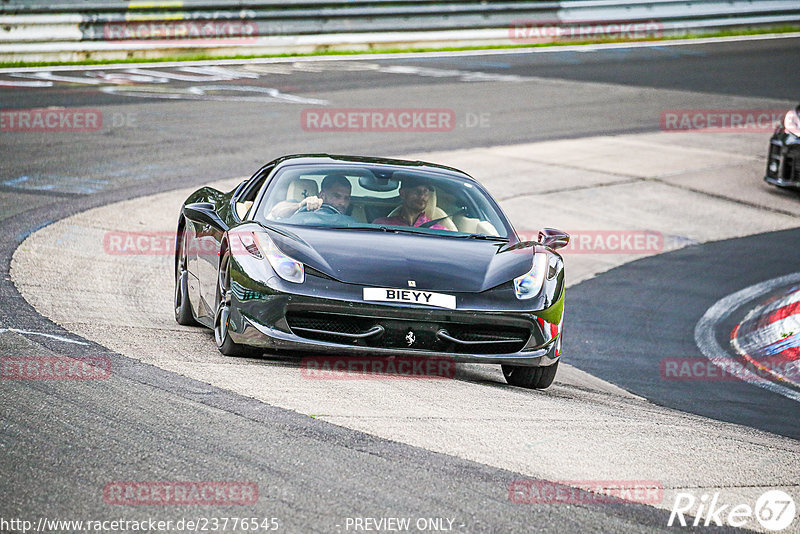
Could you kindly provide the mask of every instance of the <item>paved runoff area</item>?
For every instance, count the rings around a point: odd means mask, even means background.
[[[567,352],[553,386],[541,392],[507,386],[497,365],[459,365],[455,380],[413,379],[314,380],[302,375],[298,359],[269,355],[254,359],[227,358],[217,352],[210,330],[176,325],[173,316],[173,257],[166,236],[174,231],[181,204],[191,190],[179,190],[92,209],[50,225],[26,238],[13,257],[12,277],[20,292],[39,312],[69,330],[127,356],[253,398],[355,430],[520,473],[529,477],[557,481],[657,481],[664,493],[647,503],[670,510],[678,492],[689,491],[698,496],[724,490],[725,504],[751,503],[768,489],[794,490],[800,477],[800,443],[789,438],[664,408],[570,366]],[[541,226],[551,226],[573,233],[574,244],[565,253],[568,284],[573,285],[626,262],[693,244],[800,226],[800,206],[795,195],[770,188],[761,182],[767,145],[764,134],[679,133],[661,132],[416,154],[397,154],[458,167],[479,179],[497,199],[520,233],[533,239]],[[108,235],[121,232],[134,240],[112,242]],[[216,182],[218,189],[232,188],[239,178]],[[762,529],[754,520],[746,527]],[[569,326],[569,292],[566,301]]]

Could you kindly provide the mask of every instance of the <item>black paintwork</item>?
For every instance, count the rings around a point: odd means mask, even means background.
[[[446,354],[460,360],[547,366],[557,361],[560,353],[559,335],[551,335],[549,322],[560,326],[563,309],[564,280],[563,261],[537,297],[524,301],[516,298],[512,280],[530,270],[534,254],[559,255],[538,243],[520,241],[496,204],[509,233],[508,241],[442,236],[296,226],[240,219],[234,206],[240,198],[254,198],[256,207],[266,193],[271,178],[286,165],[349,163],[405,169],[430,170],[467,179],[485,192],[477,182],[459,170],[429,163],[373,158],[319,155],[287,156],[269,163],[231,192],[223,193],[207,187],[197,190],[185,201],[178,226],[179,237],[186,233],[188,296],[195,320],[212,329],[219,301],[217,288],[222,252],[235,249],[238,232],[266,232],[283,253],[304,264],[306,275],[303,284],[290,283],[277,276],[268,262],[242,251],[230,255],[231,307],[228,332],[236,343],[266,348],[300,348],[341,353],[412,353],[416,355]],[[363,302],[363,287],[408,288],[408,280],[416,281],[415,290],[441,292],[456,296],[457,310],[400,303]],[[357,329],[343,337],[316,334],[301,325],[324,319],[338,329]],[[420,342],[412,351],[389,340],[406,328],[420,333]],[[510,338],[507,342],[485,346],[473,340],[488,339],[491,330]],[[360,334],[378,326],[384,334],[360,339]],[[453,342],[453,331],[474,341]]]
[[[770,184],[785,188],[800,190],[800,137],[786,131],[782,123],[776,129],[770,140],[766,172],[764,180]],[[800,104],[795,111],[800,112]]]

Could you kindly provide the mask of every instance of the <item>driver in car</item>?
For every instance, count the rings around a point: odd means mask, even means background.
[[[344,174],[329,174],[322,181],[319,196],[309,196],[299,202],[285,201],[281,202],[274,207],[270,214],[270,218],[276,218],[281,219],[290,218],[293,222],[306,217],[301,214],[318,212],[321,214],[338,215],[349,218],[346,214],[350,204],[351,194],[351,183]]]
[[[427,207],[434,189],[429,182],[419,177],[407,177],[402,180],[399,192],[401,203],[398,209],[394,210],[395,215],[375,219],[372,224],[404,226],[424,227],[443,230],[449,229],[439,224],[425,225],[432,220],[424,213]]]

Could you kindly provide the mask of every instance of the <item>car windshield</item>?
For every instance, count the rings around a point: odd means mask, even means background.
[[[271,181],[254,214],[255,220],[266,223],[335,228],[345,230],[409,232],[461,237],[477,237],[507,239],[509,234],[509,224],[485,192],[471,180],[433,171],[374,165],[298,165],[284,166]]]

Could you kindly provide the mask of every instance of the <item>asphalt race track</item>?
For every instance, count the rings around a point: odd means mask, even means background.
[[[580,337],[581,350],[573,349],[580,356],[572,361],[578,367],[656,402],[689,412],[757,428],[798,439],[800,434],[796,401],[781,395],[761,390],[741,381],[709,382],[698,388],[696,382],[664,381],[653,369],[666,354],[688,357],[702,357],[692,334],[703,313],[721,297],[753,284],[795,272],[800,261],[795,250],[781,248],[783,244],[799,238],[796,229],[691,247],[662,256],[653,257],[623,266],[582,284],[571,302],[578,322],[586,327],[585,335]],[[732,318],[714,334],[727,345],[729,334],[736,322]],[[762,262],[777,250],[781,250],[781,260]],[[604,318],[603,325],[590,320],[598,315]],[[620,374],[620,361],[624,361],[626,372]],[[741,310],[737,317],[740,321],[747,310]],[[632,298],[630,287],[638,288]]]
[[[0,519],[171,520],[222,517],[277,518],[281,532],[389,531],[354,519],[408,517],[419,531],[495,532],[664,532],[678,492],[720,493],[724,503],[753,503],[766,490],[779,489],[800,499],[800,411],[793,397],[740,381],[666,381],[658,366],[666,358],[704,358],[693,333],[705,311],[725,296],[757,283],[797,272],[800,196],[768,187],[761,180],[769,132],[663,132],[660,118],[671,110],[785,110],[796,105],[800,89],[796,68],[800,37],[698,44],[616,47],[556,51],[264,61],[221,65],[155,65],[0,72],[0,109],[82,108],[102,116],[102,126],[82,132],[0,130],[1,356],[109,356],[111,378],[84,382],[0,380]],[[648,229],[661,236],[659,249],[629,254],[597,251],[565,256],[569,280],[564,364],[551,388],[537,393],[507,386],[497,366],[460,366],[455,381],[315,381],[301,380],[295,360],[282,356],[232,360],[218,355],[210,333],[171,322],[170,257],[113,255],[102,246],[105,232],[172,231],[181,201],[194,188],[214,182],[229,187],[275,156],[301,152],[410,156],[458,166],[484,182],[522,233],[550,225],[581,233]],[[258,500],[250,505],[119,505],[104,500],[104,489],[116,481],[244,481],[258,485]],[[438,108],[452,110],[457,124],[445,132],[313,132],[301,120],[301,110],[328,108]],[[594,500],[584,491],[571,503],[515,503],[508,488],[521,479],[569,491],[570,482],[657,482],[664,494],[654,501]],[[730,330],[748,310],[743,307],[720,324],[715,338],[727,348]],[[765,531],[754,519],[743,528]],[[784,532],[800,532],[798,518]]]

